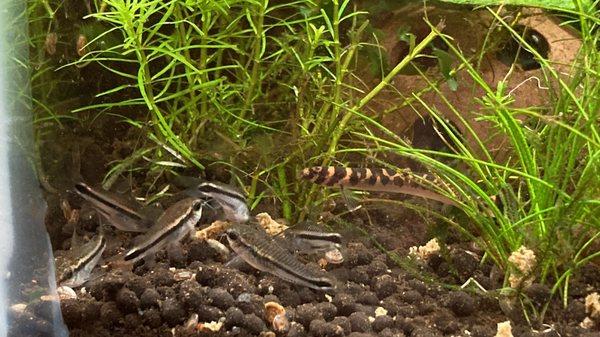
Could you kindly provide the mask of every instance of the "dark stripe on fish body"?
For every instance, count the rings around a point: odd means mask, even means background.
[[[382,170],[384,174],[390,178],[391,180],[392,178],[392,177],[396,175],[396,172],[392,170],[385,168],[382,169]]]
[[[314,183],[318,184],[322,184],[326,179],[328,175],[328,171],[326,167],[319,167],[317,173],[318,174],[316,178],[314,179]],[[316,167],[315,169],[317,169]]]
[[[359,172],[357,171],[360,169],[352,168],[351,167],[351,172],[349,180],[349,183],[352,185],[356,185],[359,181],[359,175],[358,177]]]
[[[382,169],[380,179],[381,184],[383,185],[387,185],[391,180],[391,178],[392,174],[388,173],[388,170],[386,169]]]
[[[92,261],[96,256],[97,258],[97,254],[106,247],[106,240],[103,235],[100,240],[98,245],[95,247],[93,251],[89,253],[87,257],[83,260],[80,261],[74,266],[73,271],[75,273],[86,267],[86,265]]]
[[[327,186],[332,186],[339,182],[347,176],[347,172],[346,168],[340,166],[336,166],[334,169],[333,175],[331,176],[327,182]]]
[[[219,187],[209,183],[199,184],[198,190],[202,193],[216,193],[224,195],[229,197],[232,198],[244,201],[247,199],[241,194],[225,190],[226,189],[219,188]]]
[[[308,180],[312,180],[316,174],[317,173],[313,170],[315,169],[311,167],[312,168],[306,168],[302,170],[301,174],[301,178]]]
[[[124,259],[126,261],[132,260],[140,256],[157,245],[159,243],[171,234],[177,230],[191,218],[194,214],[193,207],[190,207],[187,214],[178,222],[166,231],[156,238],[147,244],[143,246],[136,249],[136,248],[125,256]]]
[[[381,169],[379,173],[379,180],[380,184],[385,185],[387,185],[389,183],[390,179],[382,169]]]
[[[369,170],[371,174],[370,179],[369,177],[368,183],[371,185],[375,185],[377,182],[378,173],[378,169],[376,168],[371,168]]]
[[[83,259],[79,259],[75,265],[70,266],[66,272],[59,276],[58,282],[59,284],[64,282],[72,277],[77,273],[86,268],[89,263],[100,254],[105,249],[106,245],[106,239],[102,235],[99,241],[92,251],[85,255]]]
[[[403,186],[404,184],[404,180],[402,176],[398,174],[394,176],[393,180],[393,184],[399,187]]]
[[[304,168],[301,172],[300,177],[303,179],[309,180],[313,181],[315,177],[318,173],[318,167],[307,167],[309,168]]]
[[[337,244],[342,244],[342,238],[340,234],[336,233],[315,232],[307,231],[299,231],[294,233],[297,237],[308,240],[317,240],[328,241]]]
[[[75,188],[76,192],[86,199],[89,198],[94,200],[108,207],[139,221],[144,221],[145,219],[133,210],[125,208],[114,202],[112,202],[105,197],[88,186],[82,183],[76,183]]]

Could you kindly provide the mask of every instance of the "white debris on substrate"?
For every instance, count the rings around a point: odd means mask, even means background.
[[[325,257],[320,258],[317,263],[323,269],[325,269],[328,264],[332,264],[335,265],[340,264],[344,262],[344,257],[340,250],[336,249],[332,249],[334,250],[327,251],[324,256]]]
[[[594,326],[600,327],[600,295],[596,292],[594,292],[585,297],[585,308],[587,316],[580,324],[581,328],[589,329],[594,328]]]
[[[325,254],[325,259],[326,259],[328,263],[335,264],[340,264],[344,262],[344,257],[342,253],[339,249],[332,249],[334,250],[327,251]]]
[[[258,222],[265,230],[269,235],[274,236],[279,234],[285,231],[289,227],[281,221],[281,222],[274,221],[268,213],[258,213],[255,217]]]
[[[221,319],[217,322],[213,321],[205,323],[199,323],[196,328],[197,331],[201,331],[206,332],[210,331],[211,332],[219,332],[222,327],[224,323],[224,319]]]
[[[228,222],[217,220],[207,227],[201,230],[197,231],[194,236],[197,240],[205,241],[209,239],[213,239],[224,233],[228,229],[230,225]]]
[[[381,316],[387,315],[388,311],[384,308],[380,306],[375,309],[375,315],[376,317]]]
[[[377,307],[375,311],[375,317],[371,316],[368,316],[368,319],[370,323],[372,323],[374,322],[376,317],[385,315],[387,314],[387,310],[382,307]]]
[[[172,267],[168,269],[173,273],[173,275],[174,279],[178,282],[195,278],[196,274],[188,270],[182,269],[177,269]]]
[[[220,331],[223,326],[224,322],[224,318],[219,319],[219,321],[214,321],[203,323],[198,323],[198,314],[193,313],[190,317],[184,324],[184,330],[190,332],[199,332],[212,333]],[[177,335],[174,327],[171,331],[175,337]]]
[[[70,287],[65,286],[61,286],[56,289],[56,294],[47,294],[40,296],[40,300],[45,301],[62,301],[72,299],[77,299],[77,293]]]
[[[510,321],[507,321],[503,322],[497,323],[497,332],[495,336],[493,337],[513,337],[511,323],[510,325]]]
[[[420,247],[413,246],[409,248],[409,256],[414,256],[417,260],[426,261],[434,255],[438,255],[440,250],[440,246],[436,238],[433,238],[423,246],[418,246]]]
[[[264,304],[265,310],[265,320],[270,323],[273,329],[274,330],[279,333],[284,333],[289,331],[290,325],[289,319],[287,317],[285,308],[276,302],[268,302]]]
[[[61,286],[57,288],[57,292],[58,296],[61,301],[69,299],[77,299],[77,294],[72,288],[65,286]]]
[[[510,287],[514,289],[521,287],[525,288],[531,285],[534,279],[530,275],[536,264],[536,257],[534,252],[524,246],[522,246],[509,256],[508,261],[515,267],[509,276]]]

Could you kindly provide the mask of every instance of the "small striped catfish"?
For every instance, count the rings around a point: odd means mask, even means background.
[[[108,191],[93,188],[82,182],[77,182],[74,188],[78,195],[91,204],[95,211],[99,213],[108,223],[120,230],[131,232],[147,232],[152,224],[152,219],[148,216],[140,212],[141,207],[130,202],[125,202],[123,198]]]
[[[248,264],[257,269],[271,274],[291,283],[308,287],[312,289],[327,291],[335,288],[333,280],[312,270],[297,260],[288,250],[281,247],[264,231],[251,225],[235,225],[226,231],[227,239],[232,250]]]
[[[457,205],[455,201],[445,196],[435,192],[424,186],[441,185],[442,183],[438,178],[430,174],[422,174],[418,175],[413,173],[408,169],[397,172],[383,168],[352,168],[329,166],[331,167],[316,167],[304,168],[299,175],[303,179],[311,181],[314,183],[330,187],[337,186],[345,188],[369,191],[400,193],[416,196],[438,201],[450,205]]]
[[[305,230],[291,230],[287,229],[284,233],[285,238],[291,241],[292,247],[300,253],[309,254],[318,254],[341,248],[342,244],[342,236],[338,233],[323,232],[319,231]]]
[[[249,220],[250,214],[247,204],[246,196],[232,186],[216,182],[204,182],[187,192],[191,195],[214,199],[221,207],[225,215],[226,220],[235,223],[245,223]]]
[[[57,281],[59,285],[74,288],[80,286],[89,280],[92,271],[99,261],[106,247],[107,241],[103,234],[99,234],[94,239],[79,247],[72,247],[67,255],[57,259]]]
[[[126,253],[124,257],[124,261],[134,263],[142,258],[154,258],[153,254],[166,245],[178,243],[195,228],[196,223],[201,219],[203,208],[208,204],[206,200],[195,198],[186,198],[174,204],[170,207],[157,219],[155,223],[147,233],[143,234],[136,240],[137,244]]]
[[[285,238],[289,241],[291,241],[291,247],[294,249],[295,253],[312,255],[313,254],[319,255],[323,254],[328,263],[339,264],[344,261],[344,257],[340,249],[342,248],[342,236],[338,233],[325,232],[308,230],[286,230],[284,233]]]

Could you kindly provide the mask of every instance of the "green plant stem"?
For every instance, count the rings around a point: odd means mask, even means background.
[[[438,31],[432,30],[422,41],[411,50],[405,58],[401,61],[382,79],[380,83],[376,86],[355,105],[346,112],[339,123],[334,123],[333,133],[331,139],[328,149],[324,157],[321,165],[326,166],[328,165],[336,152],[339,141],[346,130],[348,124],[357,111],[359,111],[390,83],[397,74],[414,59],[419,56],[419,54],[435,37],[439,35]],[[316,185],[312,185],[306,195],[299,217],[302,221],[309,209],[309,205],[313,199],[317,189]],[[443,29],[443,22],[438,25],[439,30]],[[321,139],[328,139],[329,132]],[[345,59],[349,62],[349,58]]]
[[[154,97],[152,85],[152,78],[148,60],[144,51],[145,49],[141,41],[142,36],[139,36],[134,30],[133,16],[128,15],[125,27],[128,34],[135,44],[135,52],[140,64],[138,76],[138,82],[139,88],[147,106],[151,113],[152,121],[156,136],[165,140],[180,151],[191,162],[199,168],[204,168],[193,156],[191,152],[174,133],[169,124],[165,119],[159,108],[156,104]]]
[[[432,30],[413,50],[409,51],[408,55],[400,62],[384,77],[380,83],[376,86],[355,105],[350,110],[346,112],[334,131],[328,150],[322,164],[324,166],[328,165],[337,148],[338,143],[353,115],[353,111],[359,111],[369,102],[382,90],[389,85],[393,78],[411,61],[418,56],[421,51],[439,34],[433,31]]]
[[[333,20],[332,24],[333,28],[332,37],[333,39],[334,63],[336,71],[334,84],[333,111],[330,118],[329,125],[335,125],[335,121],[339,118],[340,110],[342,103],[340,100],[343,80],[344,76],[341,57],[341,47],[339,37],[339,26],[340,22],[339,13],[339,0],[333,0]]]
[[[252,66],[251,71],[251,75],[249,81],[249,86],[245,94],[244,105],[240,113],[239,119],[234,123],[238,126],[245,118],[247,113],[253,109],[253,104],[256,98],[256,93],[260,85],[261,80],[260,76],[261,64],[261,58],[263,50],[264,18],[266,9],[268,5],[268,0],[263,0],[258,7],[258,10],[253,19],[257,21],[252,23],[255,34],[252,49],[251,62]]]
[[[200,42],[203,47],[200,49],[199,70],[206,70],[207,66],[208,56],[208,48],[206,47],[208,44],[208,39],[210,31],[210,22],[212,18],[210,11],[202,11],[202,32],[200,38]],[[201,95],[200,108],[200,116],[208,116],[208,95],[206,91],[202,91],[200,94]],[[204,83],[208,83],[208,72],[204,71],[200,75],[200,80]]]
[[[287,186],[288,185],[284,166],[281,165],[277,167],[278,182],[280,195],[281,195],[282,209],[283,215],[286,220],[291,221],[292,213]]]
[[[51,7],[48,1],[49,0],[41,0],[41,1],[43,5],[46,10],[47,13],[50,20],[54,20],[55,16],[55,12]]]

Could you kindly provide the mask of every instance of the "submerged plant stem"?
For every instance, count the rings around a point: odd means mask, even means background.
[[[385,76],[380,83],[376,86],[353,107],[345,113],[343,117],[334,132],[326,155],[323,161],[322,165],[325,166],[329,164],[337,148],[339,140],[346,130],[346,126],[350,121],[354,114],[353,111],[359,111],[384,88],[389,85],[393,78],[411,61],[416,58],[419,54],[438,34],[432,30],[413,50],[409,51],[408,55],[391,70],[390,73]],[[444,26],[440,23],[439,27],[440,29]]]

